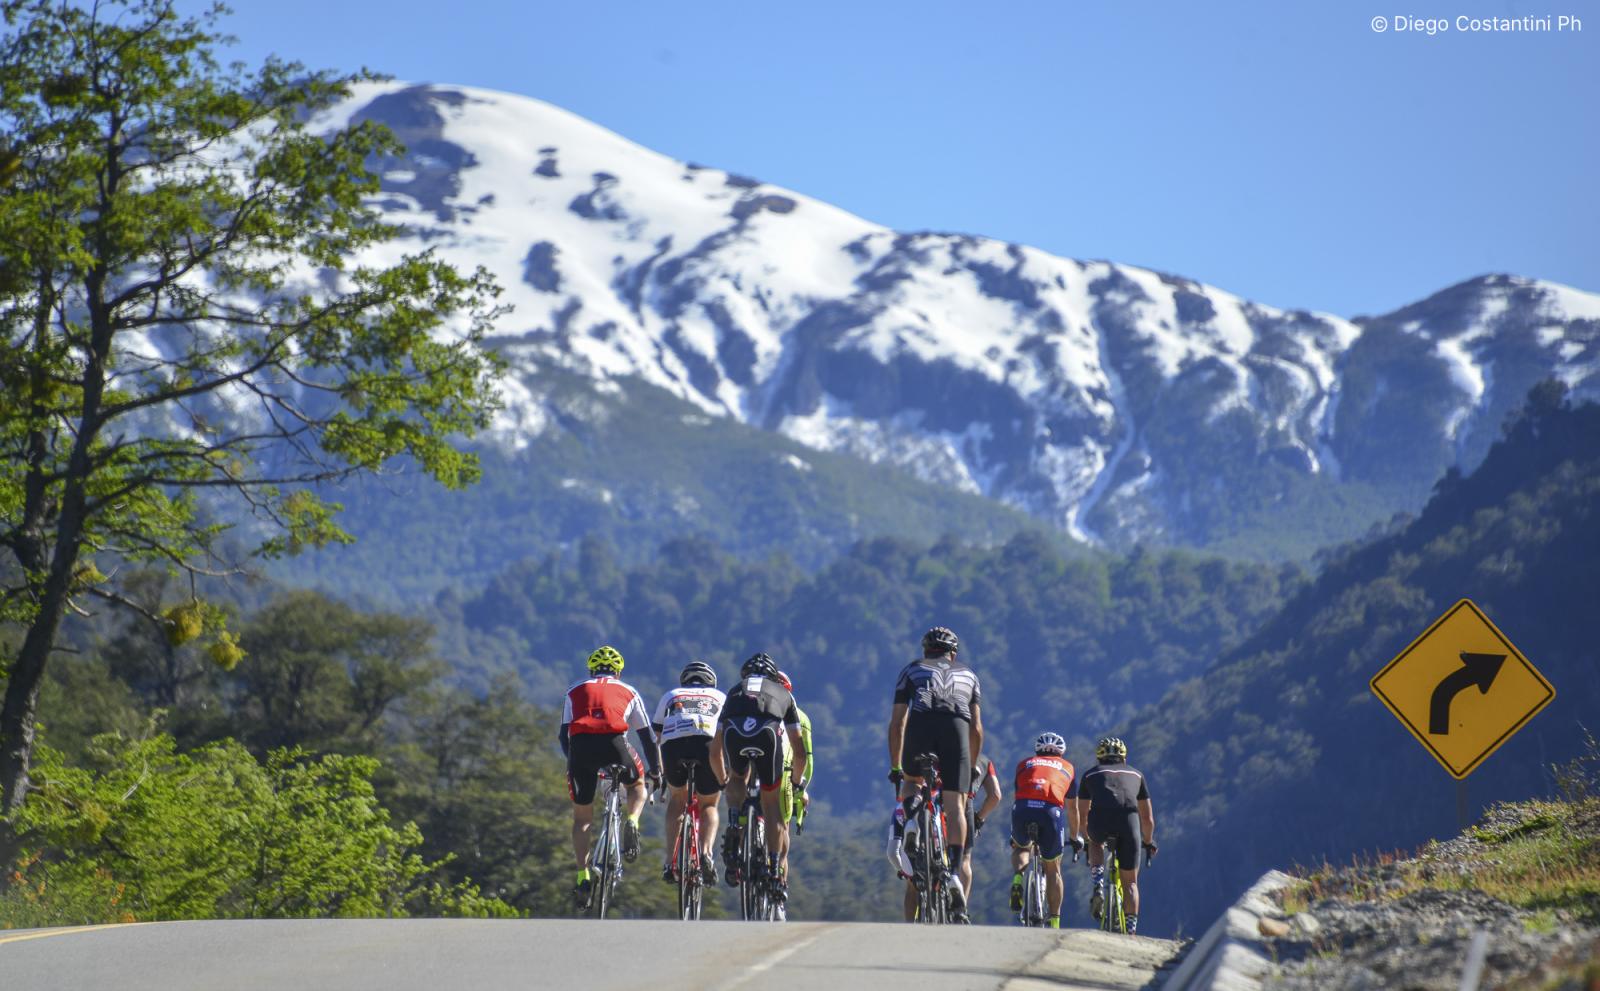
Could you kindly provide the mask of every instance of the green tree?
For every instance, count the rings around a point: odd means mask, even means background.
[[[424,621],[387,613],[363,613],[313,591],[300,591],[284,595],[254,615],[240,627],[240,643],[252,660],[232,676],[234,733],[259,752],[295,745],[314,750],[373,752],[373,739],[385,714],[400,700],[437,680],[444,667],[433,655],[431,626]]]
[[[179,16],[169,0],[113,0],[85,5],[42,0],[0,0],[6,27],[0,45],[0,148],[9,149],[0,208],[0,545],[6,549],[0,620],[21,625],[21,643],[6,656],[7,689],[0,711],[0,812],[13,818],[27,793],[39,687],[64,618],[92,596],[134,608],[165,627],[173,642],[207,636],[219,664],[237,663],[240,651],[190,585],[188,600],[158,614],[125,595],[114,575],[122,562],[156,562],[191,578],[233,570],[215,515],[244,508],[259,522],[252,551],[270,556],[348,538],[312,486],[406,458],[449,487],[475,480],[477,462],[450,442],[485,426],[494,406],[496,362],[481,346],[497,289],[483,271],[466,276],[424,253],[378,268],[350,261],[396,235],[367,204],[378,183],[363,163],[399,151],[393,136],[369,123],[313,135],[304,122],[345,95],[350,79],[271,59],[253,70],[218,63],[220,7],[194,18]]]
[[[195,918],[247,918],[404,915],[408,901],[439,892],[421,887],[432,868],[415,852],[423,840],[415,824],[393,825],[370,784],[378,763],[371,758],[330,755],[311,761],[300,750],[275,750],[262,765],[237,743],[225,741],[182,754],[164,733],[141,741],[109,734],[97,738],[89,767],[71,767],[49,746],[39,748],[34,795],[16,819],[23,856],[0,905],[0,924],[24,926]]]

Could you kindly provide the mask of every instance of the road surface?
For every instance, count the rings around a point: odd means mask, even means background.
[[[721,991],[792,991],[1004,989],[1010,991],[1114,991],[1155,987],[1179,945],[1165,940],[1112,936],[1089,930],[1048,931],[998,927],[926,927],[878,924],[531,920],[504,921],[407,919],[403,920],[298,920],[174,922],[24,931],[0,931],[0,985],[7,991],[110,989],[118,991],[417,991],[514,988]]]

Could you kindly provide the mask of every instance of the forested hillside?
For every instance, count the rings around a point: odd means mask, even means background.
[[[1596,661],[1593,615],[1600,587],[1600,407],[1566,405],[1558,385],[1537,388],[1478,470],[1468,477],[1447,474],[1422,514],[1400,532],[1344,551],[1274,619],[1223,662],[1176,689],[1123,730],[1133,746],[1132,762],[1149,773],[1162,823],[1163,859],[1147,880],[1153,916],[1194,930],[1268,867],[1346,859],[1352,852],[1404,848],[1456,831],[1456,784],[1368,691],[1368,679],[1459,598],[1471,597],[1557,688],[1556,700],[1472,774],[1466,785],[1470,814],[1492,802],[1550,793],[1550,764],[1581,753],[1584,723],[1592,728],[1600,708],[1600,665]]]
[[[568,884],[568,812],[552,709],[596,642],[612,641],[630,658],[626,673],[652,701],[689,658],[706,657],[728,677],[753,650],[768,649],[793,676],[818,733],[817,813],[797,851],[795,917],[888,918],[898,910],[896,887],[884,868],[881,834],[888,797],[883,736],[893,678],[931,622],[954,625],[983,677],[992,753],[1006,766],[1041,728],[1056,728],[1080,745],[1242,641],[1304,580],[1298,568],[1235,564],[1178,553],[1139,552],[1124,558],[1070,556],[1047,540],[1020,535],[998,548],[870,540],[813,575],[782,558],[744,562],[700,538],[669,542],[650,564],[624,568],[604,541],[511,567],[476,596],[441,596],[430,617],[361,611],[320,594],[259,583],[235,588],[230,602],[242,657],[227,671],[200,649],[131,614],[105,613],[74,625],[74,651],[56,664],[44,702],[44,743],[54,748],[41,785],[48,796],[92,771],[120,795],[131,763],[156,746],[163,761],[215,763],[204,748],[242,744],[225,758],[270,766],[287,747],[304,750],[294,765],[336,754],[376,760],[354,768],[394,827],[417,824],[405,847],[427,864],[389,877],[382,904],[395,911],[564,913]],[[54,814],[24,836],[36,855],[27,876],[66,899],[32,906],[30,919],[69,910],[82,920],[120,916],[93,880],[103,870],[120,884],[135,863],[114,853],[126,832],[150,835],[197,810],[112,801],[87,828],[63,792]],[[223,885],[214,901],[176,903],[153,896],[136,918],[239,913],[250,899]],[[671,891],[641,870],[622,897],[628,912],[659,912]],[[182,591],[153,571],[131,587],[151,613]],[[1003,841],[996,831],[979,854],[990,881],[1000,878]],[[1000,920],[1000,891],[981,892],[979,917]],[[456,889],[469,880],[504,907]],[[203,844],[190,852],[201,861],[224,851]]]

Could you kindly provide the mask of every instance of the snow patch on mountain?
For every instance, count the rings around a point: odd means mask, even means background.
[[[405,158],[380,164],[382,216],[409,232],[390,252],[432,250],[461,267],[483,266],[501,283],[513,312],[498,324],[495,344],[513,367],[493,437],[517,449],[562,417],[605,416],[603,409],[553,411],[539,376],[554,369],[574,372],[613,392],[637,380],[665,389],[711,416],[731,417],[786,434],[811,447],[897,464],[927,479],[1003,499],[1093,542],[1160,533],[1193,505],[1186,487],[1202,483],[1187,450],[1199,431],[1225,438],[1242,459],[1340,479],[1367,436],[1387,425],[1369,421],[1392,386],[1379,374],[1354,408],[1342,405],[1354,354],[1371,326],[1394,327],[1418,342],[1455,390],[1443,430],[1462,452],[1478,411],[1497,401],[1495,369],[1514,337],[1542,350],[1539,361],[1575,387],[1600,389],[1600,296],[1533,280],[1492,275],[1453,287],[1391,315],[1366,321],[1264,306],[1180,277],[1111,262],[1064,259],[1024,246],[968,235],[891,231],[791,190],[657,154],[588,121],[537,100],[463,87],[370,82],[312,125],[320,129],[368,119],[388,124],[410,148]]]

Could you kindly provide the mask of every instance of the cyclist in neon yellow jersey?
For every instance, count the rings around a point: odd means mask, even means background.
[[[808,715],[796,705],[796,710],[799,716],[800,734],[803,749],[806,756],[804,776],[797,788],[790,778],[794,761],[794,750],[785,749],[784,766],[780,796],[780,808],[786,832],[794,821],[798,812],[802,817],[809,802],[808,789],[815,772],[812,737],[812,725]],[[792,692],[792,680],[781,670],[777,678]],[[781,861],[785,877],[787,877],[787,843]]]

